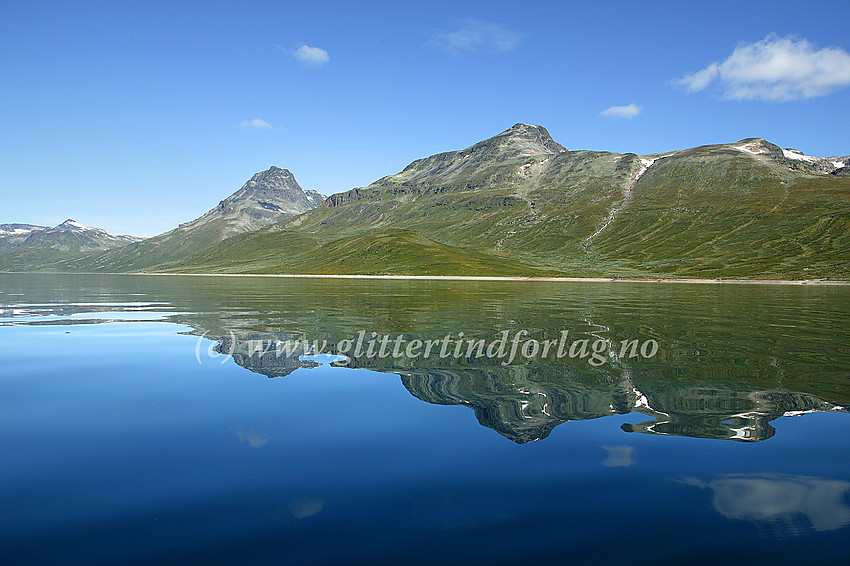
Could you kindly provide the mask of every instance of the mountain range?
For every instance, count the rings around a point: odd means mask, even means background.
[[[25,224],[0,224],[0,266],[7,269],[21,268],[25,269],[75,257],[85,256],[96,251],[123,247],[141,240],[141,238],[123,235],[111,235],[101,228],[89,227],[69,219],[54,227]]]
[[[850,156],[816,158],[757,138],[649,155],[566,149],[541,126],[517,124],[500,134],[461,150],[442,153],[414,161],[400,172],[325,199],[313,191],[303,191],[289,171],[275,167],[257,174],[239,190],[203,216],[156,237],[114,246],[39,255],[33,247],[22,261],[20,237],[16,253],[0,247],[0,269],[131,272],[389,274],[406,275],[486,275],[802,279],[850,279]]]
[[[141,239],[131,236],[114,236],[99,228],[84,226],[71,218],[54,227],[40,226],[25,224],[0,224],[0,249],[22,248],[39,249],[50,249],[62,251],[89,251],[119,247]]]

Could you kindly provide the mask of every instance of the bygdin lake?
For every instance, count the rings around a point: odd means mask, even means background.
[[[8,564],[204,564],[523,563],[529,560],[587,564],[841,563],[845,559],[850,516],[850,286],[691,285],[601,282],[374,280],[357,279],[0,274],[0,554]],[[402,354],[415,341],[436,341],[428,356],[393,356],[396,339]],[[487,345],[504,337],[504,356],[487,357]],[[485,340],[484,356],[467,355],[468,341]],[[300,343],[291,355],[276,355],[277,344]],[[586,340],[588,356],[570,356],[570,347]],[[532,339],[542,350],[533,357],[522,353]],[[589,364],[595,343],[605,363]],[[547,357],[541,355],[544,342],[555,339]],[[339,345],[353,341],[343,358]],[[353,355],[360,335],[362,356]]]
[[[471,338],[463,331],[447,334],[440,339],[410,339],[402,334],[393,335],[359,330],[356,338],[343,338],[333,346],[325,339],[310,339],[306,337],[295,339],[279,340],[247,339],[248,357],[274,356],[279,357],[307,356],[332,352],[343,356],[339,363],[347,362],[349,356],[356,358],[427,359],[432,356],[443,359],[451,357],[457,359],[498,359],[502,365],[513,364],[519,354],[524,361],[543,359],[551,356],[557,359],[565,358],[586,360],[591,366],[601,366],[611,359],[640,357],[651,358],[658,352],[658,341],[622,340],[618,347],[605,338],[597,338],[592,341],[586,338],[567,342],[569,330],[560,330],[560,338],[537,340],[529,337],[531,331],[522,329],[513,332],[506,330],[499,333],[499,338],[488,341],[484,338]],[[220,353],[212,347],[207,348],[207,357],[218,358]],[[196,359],[201,363],[201,351],[202,335],[196,346]],[[231,348],[235,347],[236,337],[231,333]]]

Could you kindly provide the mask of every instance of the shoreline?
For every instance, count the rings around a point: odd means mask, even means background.
[[[149,273],[145,272],[127,273],[79,272],[0,272],[0,274],[27,274],[74,275],[108,275],[194,277],[241,277],[327,279],[398,280],[459,281],[489,281],[534,282],[593,283],[645,283],[690,284],[728,284],[751,285],[786,285],[845,286],[850,285],[850,281],[842,280],[789,280],[723,279],[696,278],[692,279],[642,278],[584,277],[533,277],[511,276],[463,276],[441,275],[366,275],[344,274],[280,274],[206,273]]]

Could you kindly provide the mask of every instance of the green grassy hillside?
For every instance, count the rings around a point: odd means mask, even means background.
[[[245,214],[205,217],[169,233],[116,250],[52,261],[50,269],[88,271],[161,271],[174,272],[574,276],[795,279],[850,279],[850,176],[829,160],[801,157],[758,138],[648,156],[589,151],[570,151],[554,141],[543,127],[518,124],[499,135],[459,151],[446,152],[415,161],[399,173],[382,178],[371,185],[331,196],[320,207],[255,231],[244,229]],[[258,199],[253,198],[245,210],[256,210]]]
[[[264,231],[247,238],[233,238],[179,267],[178,272],[219,273],[255,273],[360,274],[402,275],[535,276],[559,275],[557,272],[519,263],[504,253],[488,252],[442,244],[405,229],[388,229],[362,233],[322,242],[295,231]]]
[[[591,249],[607,263],[621,262],[628,270],[681,277],[742,277],[802,279],[850,279],[850,178],[827,175],[815,175],[790,171],[779,164],[763,161],[726,146],[709,146],[688,151],[656,162],[636,184],[630,205],[623,209],[610,228],[595,239]]]
[[[850,279],[850,177],[827,174],[811,166],[784,158],[780,149],[762,140],[747,140],[749,151],[732,144],[700,147],[664,155],[646,156],[567,150],[551,144],[529,142],[527,130],[515,134],[528,143],[500,144],[497,137],[462,151],[443,154],[415,162],[399,174],[383,178],[372,185],[331,197],[322,207],[262,231],[241,235],[196,257],[175,270],[328,273],[382,273],[535,275],[542,272],[567,276],[761,278],[772,279]]]

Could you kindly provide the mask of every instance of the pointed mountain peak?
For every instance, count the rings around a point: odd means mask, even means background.
[[[272,165],[269,169],[254,174],[250,180],[246,183],[246,187],[252,184],[267,184],[276,185],[299,186],[294,176],[289,170]]]
[[[187,223],[181,224],[179,228],[192,230],[207,223],[224,219],[229,223],[219,234],[217,238],[222,239],[239,232],[254,230],[314,208],[325,198],[314,191],[306,192],[300,187],[291,171],[273,165],[269,169],[254,174],[243,186],[201,217]]]
[[[545,136],[549,136],[548,131],[542,126],[523,123],[517,123],[501,134],[518,135],[523,136],[544,134]]]
[[[270,198],[274,200],[275,196],[284,193],[293,195],[303,193],[302,189],[291,172],[287,169],[271,166],[269,169],[256,173],[252,177],[241,189],[226,199],[225,202],[252,197]]]
[[[264,171],[258,173],[254,176],[265,176],[272,175],[290,177],[294,177],[292,173],[287,169],[278,167],[273,165],[268,169]]]
[[[498,135],[475,145],[497,145],[500,149],[517,151],[522,155],[556,154],[568,151],[565,147],[555,141],[543,126],[518,123]]]
[[[72,219],[67,219],[67,220],[55,227],[55,229],[60,230],[70,230],[77,229],[79,230],[88,229],[88,227],[81,224]]]

